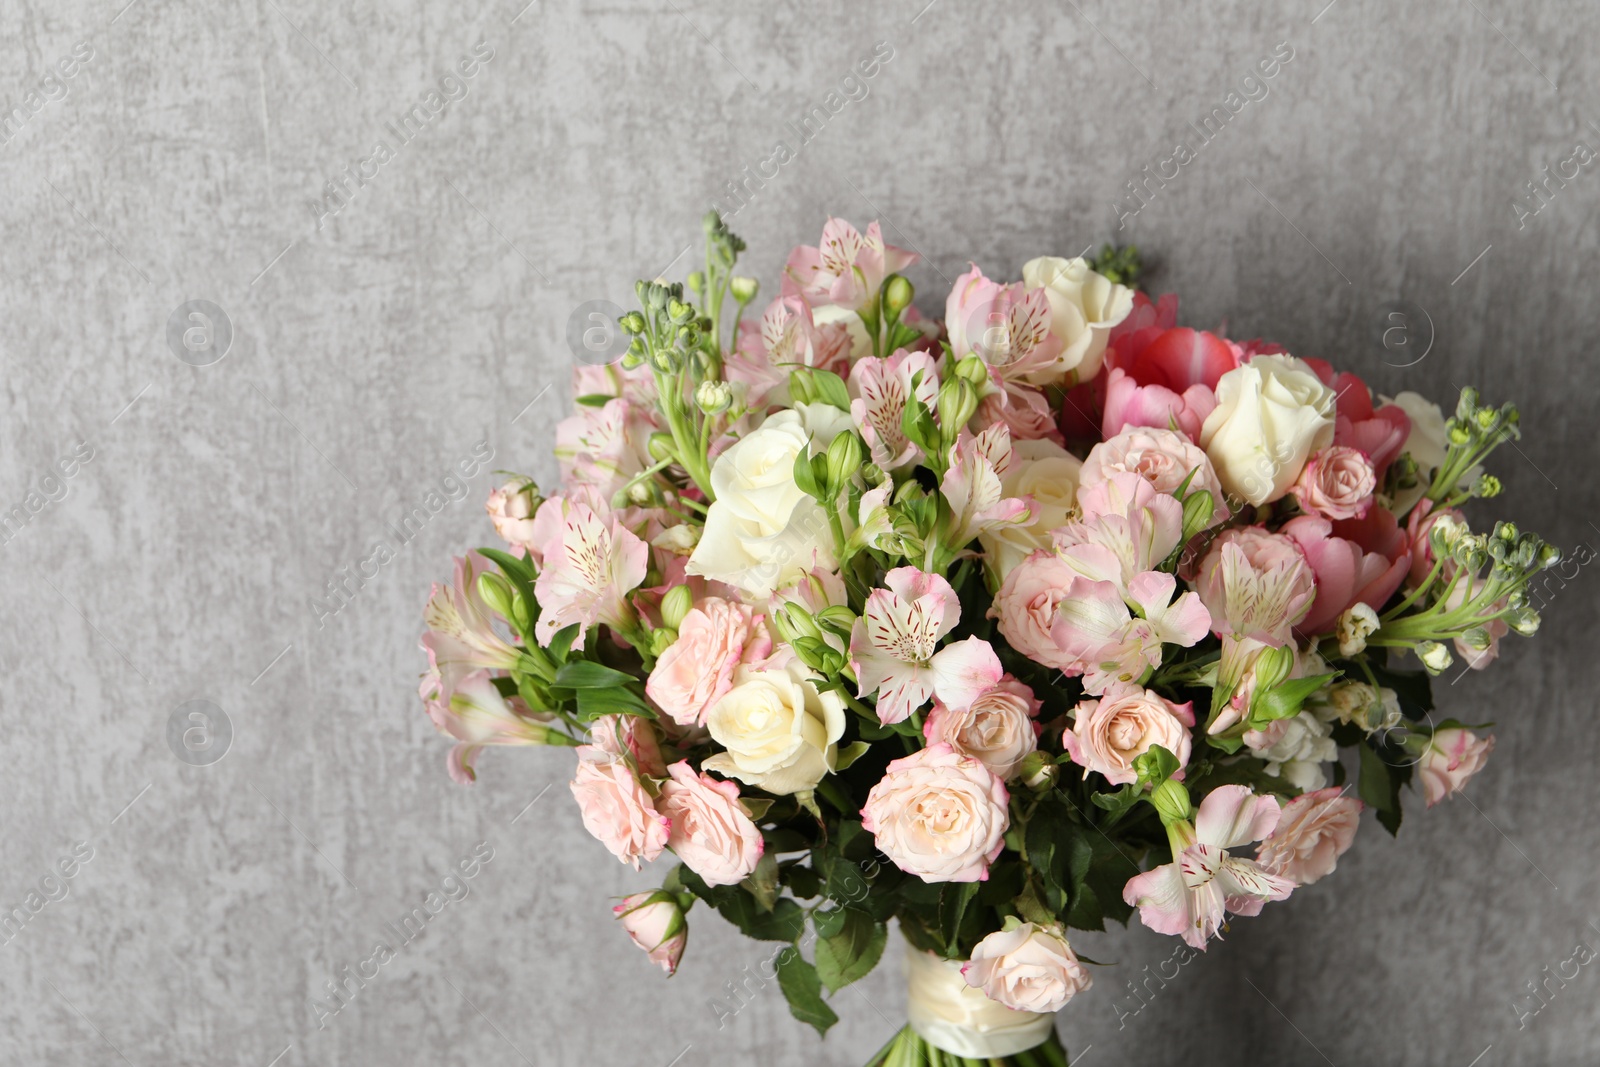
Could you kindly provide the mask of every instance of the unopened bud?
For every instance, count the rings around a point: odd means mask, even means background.
[[[705,281],[705,274],[701,271],[694,271],[689,274],[686,280],[686,284],[691,291],[697,294],[703,293]]]
[[[884,309],[891,317],[897,317],[911,304],[914,294],[914,288],[908,280],[899,274],[895,274],[886,279],[882,294]]]
[[[1194,810],[1186,789],[1183,784],[1172,778],[1167,778],[1150,793],[1149,799],[1157,809],[1164,825],[1185,821],[1192,817]]]
[[[741,306],[748,304],[754,299],[759,291],[759,283],[758,279],[746,276],[735,276],[729,279],[730,292]]]
[[[732,389],[726,382],[708,380],[701,383],[696,389],[695,398],[702,411],[709,415],[719,414],[732,404]]]
[[[1026,788],[1036,793],[1045,793],[1053,787],[1059,776],[1059,768],[1055,761],[1045,752],[1036,750],[1027,755],[1018,767],[1017,776]]]
[[[835,496],[849,481],[860,466],[865,454],[860,439],[852,432],[841,432],[834,437],[827,450],[827,464],[830,495]]]
[[[650,640],[651,654],[656,657],[660,657],[677,641],[678,634],[675,628],[663,627],[651,631]]]
[[[1347,657],[1355,656],[1365,650],[1368,636],[1379,628],[1380,620],[1375,610],[1366,603],[1358,602],[1347,609],[1338,619],[1337,630],[1340,653]]]
[[[487,571],[478,575],[477,584],[479,595],[490,608],[503,618],[510,620],[514,618],[514,609],[516,594],[508,581],[499,574]]]
[[[1417,645],[1416,653],[1426,669],[1431,673],[1436,675],[1441,673],[1451,665],[1453,658],[1449,650],[1444,644],[1433,641],[1428,641]]]
[[[684,618],[693,606],[693,597],[689,587],[682,585],[672,587],[663,598],[660,610],[664,625],[675,630],[681,626]]]

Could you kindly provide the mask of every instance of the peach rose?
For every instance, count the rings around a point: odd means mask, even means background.
[[[1341,445],[1334,445],[1312,455],[1291,491],[1303,510],[1334,520],[1363,518],[1371,508],[1377,483],[1376,473],[1369,457],[1359,450]]]
[[[765,846],[760,832],[740,803],[738,786],[695,772],[687,761],[681,761],[668,768],[669,779],[662,786],[657,808],[670,821],[669,848],[710,886],[736,885],[753,872]]]
[[[1364,805],[1359,799],[1343,795],[1345,791],[1338,787],[1327,787],[1295,797],[1284,806],[1275,829],[1257,848],[1257,861],[1269,873],[1289,878],[1301,885],[1308,885],[1333,872],[1337,861],[1351,846]]]
[[[960,971],[970,987],[981,988],[988,998],[1013,1010],[1051,1014],[1061,1009],[1074,996],[1089,989],[1093,978],[1074,954],[1066,939],[1057,932],[1027,921],[987,935],[979,942]]]
[[[1188,492],[1204,489],[1210,492],[1214,508],[1211,525],[1223,522],[1229,515],[1217,475],[1207,454],[1182,434],[1167,429],[1130,427],[1093,447],[1084,461],[1079,483],[1089,487],[1105,481],[1115,473],[1132,473],[1142,477],[1161,493],[1172,494],[1188,479]]]
[[[1127,784],[1138,780],[1133,761],[1157,744],[1171,752],[1184,767],[1192,754],[1189,728],[1195,724],[1192,703],[1175,704],[1134,683],[1113,682],[1098,699],[1085,700],[1076,705],[1074,727],[1062,737],[1072,760],[1089,771],[1099,772],[1112,784]]]
[[[1024,759],[1037,748],[1037,729],[1033,720],[1041,705],[1030,688],[1010,675],[1006,676],[963,708],[952,708],[937,699],[925,722],[924,733],[928,744],[947,743],[957,752],[977,759],[1004,782],[1012,779]]]
[[[663,778],[667,773],[655,727],[651,722],[635,715],[619,714],[598,717],[590,725],[589,736],[590,742],[612,756],[632,758],[639,774],[652,778]]]
[[[1462,790],[1467,782],[1482,768],[1494,746],[1494,736],[1479,737],[1464,728],[1447,728],[1435,732],[1417,765],[1417,771],[1423,785],[1426,804],[1430,807]]]
[[[1016,566],[1005,578],[988,612],[989,617],[998,619],[998,629],[1012,648],[1045,666],[1063,669],[1072,667],[1074,661],[1063,655],[1051,635],[1058,614],[1057,609],[1078,573],[1054,553],[1040,550]]]
[[[526,551],[537,561],[542,560],[542,551],[535,536],[533,517],[542,501],[537,487],[531,479],[519,476],[513,478],[491,492],[486,503],[486,510],[498,535],[512,547]]]
[[[1009,795],[1002,781],[977,759],[957,753],[949,744],[937,743],[888,764],[884,777],[871,789],[862,812],[863,826],[875,836],[877,847],[902,870],[930,883],[986,880],[989,866],[1004,848],[1004,835],[1009,825]]]
[[[606,752],[598,746],[587,745],[578,747],[579,762],[570,787],[577,802],[585,828],[623,862],[639,870],[640,860],[653,861],[665,847],[669,834],[668,820],[656,811],[652,799],[640,784],[626,759]]]
[[[670,976],[676,971],[686,945],[687,925],[681,904],[674,895],[663,890],[656,890],[629,895],[613,908],[614,915],[635,945],[641,949]]]
[[[673,720],[683,726],[703,725],[709,708],[731,688],[734,669],[739,663],[763,659],[771,652],[771,641],[764,626],[759,626],[750,609],[716,597],[706,597],[686,614],[678,628],[678,639],[662,653],[646,682],[646,694]]]

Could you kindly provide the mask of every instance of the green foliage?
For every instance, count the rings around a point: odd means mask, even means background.
[[[822,998],[822,986],[817,967],[805,960],[797,948],[791,946],[778,954],[776,968],[779,985],[795,1018],[814,1027],[820,1036],[825,1035],[828,1029],[838,1021],[838,1016]]]
[[[887,925],[851,908],[839,908],[832,914],[837,917],[828,924],[827,932],[820,926],[816,927],[818,935],[815,950],[816,970],[830,994],[863,977],[873,969],[881,957],[887,941]]]

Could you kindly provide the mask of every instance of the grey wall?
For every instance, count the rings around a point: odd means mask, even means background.
[[[0,1061],[9,1064],[645,1064],[860,1064],[903,1012],[897,956],[838,1002],[844,1021],[820,1046],[769,987],[719,1027],[713,1000],[768,952],[698,911],[683,972],[664,981],[613,926],[607,899],[658,879],[622,868],[585,835],[564,790],[570,760],[556,752],[489,753],[476,788],[455,787],[414,692],[420,605],[454,552],[489,541],[483,471],[403,546],[388,529],[487,441],[495,466],[549,475],[553,426],[567,405],[568,319],[585,300],[625,300],[637,275],[687,272],[700,214],[748,164],[753,167],[882,40],[894,57],[733,219],[769,292],[784,254],[837,212],[927,255],[913,275],[931,312],[970,257],[1001,277],[1037,253],[1075,254],[1115,232],[1114,200],[1284,40],[1295,58],[1116,235],[1143,245],[1191,323],[1268,337],[1359,371],[1382,390],[1418,389],[1445,401],[1466,381],[1522,403],[1527,439],[1494,462],[1509,488],[1498,508],[1567,547],[1600,544],[1595,474],[1597,167],[1586,167],[1520,228],[1513,198],[1582,143],[1600,148],[1600,10],[1591,4],[1459,0],[972,5],[955,0],[766,5],[417,0],[335,7],[301,0],[5,2],[0,103],[11,108],[83,39],[94,56],[0,148],[1,506],[64,487],[1,547],[0,906],[18,906],[75,846],[93,856],[0,952]],[[1089,956],[1123,963],[1061,1017],[1062,1033],[1088,1064],[1554,1064],[1600,1059],[1600,967],[1585,967],[1535,1016],[1525,985],[1600,938],[1596,880],[1596,581],[1586,570],[1553,598],[1537,641],[1512,640],[1495,670],[1439,687],[1450,713],[1498,724],[1499,750],[1464,798],[1411,816],[1398,843],[1369,820],[1337,876],[1234,928],[1138,1011],[1121,981],[1169,956],[1173,942],[1138,929],[1079,940]],[[484,841],[494,856],[418,938],[321,1028],[309,1003]],[[167,344],[168,318],[193,298],[224,308],[233,335],[224,359],[200,368]],[[187,765],[168,747],[168,720],[192,699],[224,709],[234,736],[219,763]],[[481,41],[494,50],[466,92],[404,146],[387,129]],[[383,138],[395,154],[338,212],[310,205]],[[313,601],[385,540],[397,551],[337,614]],[[63,483],[40,481],[80,444],[93,455]],[[1397,300],[1410,331],[1379,342]]]

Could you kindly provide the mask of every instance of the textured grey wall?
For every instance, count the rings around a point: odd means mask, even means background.
[[[827,213],[871,221],[928,257],[914,275],[929,311],[970,257],[1001,277],[1037,253],[1074,254],[1124,228],[1162,267],[1153,284],[1183,294],[1187,319],[1340,361],[1385,391],[1416,389],[1446,400],[1467,380],[1523,404],[1527,440],[1498,459],[1507,511],[1562,545],[1597,544],[1594,299],[1600,173],[1586,165],[1536,215],[1513,206],[1528,182],[1600,140],[1600,8],[1487,0],[971,5],[954,0],[740,6],[698,0],[356,3],[6,0],[0,106],[23,108],[0,147],[4,426],[0,505],[32,516],[3,543],[0,906],[22,905],[63,860],[74,873],[0,951],[0,1062],[7,1064],[608,1064],[860,1064],[904,1010],[896,957],[840,1001],[844,1023],[820,1046],[769,987],[728,1018],[725,984],[770,953],[697,911],[685,969],[666,982],[613,926],[606,898],[652,882],[617,865],[581,831],[560,753],[489,753],[475,789],[455,787],[414,692],[420,605],[452,553],[492,538],[480,504],[493,476],[478,469],[458,502],[450,480],[486,441],[495,467],[550,474],[551,428],[566,406],[567,319],[584,300],[625,300],[636,275],[686,271],[700,213],[784,140],[799,150],[733,219],[769,289],[788,246],[815,238]],[[1140,1007],[1120,981],[1168,957],[1173,943],[1138,929],[1079,940],[1092,957],[1123,962],[1060,1019],[1070,1048],[1101,1064],[1554,1064],[1600,1060],[1600,968],[1582,967],[1537,1015],[1526,985],[1600,939],[1596,875],[1596,577],[1584,571],[1553,599],[1538,641],[1512,640],[1497,669],[1440,688],[1458,717],[1498,721],[1499,750],[1465,797],[1410,819],[1398,843],[1369,821],[1337,876],[1243,923]],[[336,1015],[319,1019],[310,1002],[462,861],[491,849],[467,888]],[[1282,41],[1295,57],[1135,215],[1124,185],[1160,161]],[[186,765],[168,747],[169,719],[193,699],[224,709],[234,735],[220,763]],[[175,308],[197,298],[224,308],[233,333],[224,359],[202,346],[182,363],[166,339]],[[803,147],[791,128],[881,42],[894,57]],[[406,143],[389,128],[465,59],[464,93]],[[316,604],[383,542],[395,552],[337,613]],[[443,503],[409,543],[388,527],[433,492]],[[327,183],[364,166],[369,179],[344,200],[325,197]],[[1379,342],[1397,300],[1409,331]]]

